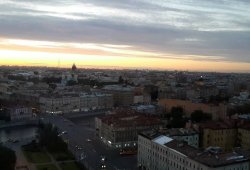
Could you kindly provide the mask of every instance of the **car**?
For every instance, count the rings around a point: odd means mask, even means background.
[[[101,164],[100,168],[102,169],[106,169],[108,167],[104,164]]]
[[[102,155],[101,158],[101,162],[103,163],[108,159],[106,157]]]
[[[80,150],[84,149],[83,148],[79,146],[77,149]]]
[[[75,147],[77,150],[81,150],[84,149],[80,146],[76,145]]]
[[[83,152],[82,154],[81,152],[80,159],[81,160],[82,160],[86,158],[86,154]]]
[[[67,134],[67,131],[63,131],[62,134]]]
[[[88,142],[89,142],[93,141],[90,139],[85,140]]]

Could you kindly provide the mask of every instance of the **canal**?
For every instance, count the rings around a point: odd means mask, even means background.
[[[17,127],[8,128],[4,129],[0,129],[0,142],[3,143],[4,143],[10,140],[22,140],[32,138],[36,135],[37,127],[35,126],[19,126]]]

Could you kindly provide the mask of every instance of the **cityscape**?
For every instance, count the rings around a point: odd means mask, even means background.
[[[0,4],[0,170],[250,170],[250,24],[250,2],[243,0],[236,1],[230,0],[209,1],[191,0],[153,0],[124,1],[108,0],[67,0],[35,1],[2,0]]]

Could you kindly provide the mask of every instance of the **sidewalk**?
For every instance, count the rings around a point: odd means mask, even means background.
[[[22,149],[17,149],[16,152],[17,160],[16,164],[16,168],[18,167],[22,167],[27,166],[29,170],[37,170],[35,165],[31,163],[29,163],[26,159],[26,158],[21,150]]]

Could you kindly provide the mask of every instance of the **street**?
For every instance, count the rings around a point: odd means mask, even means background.
[[[136,156],[123,157],[119,155],[119,151],[109,148],[100,141],[95,135],[94,120],[94,116],[88,116],[80,118],[74,119],[69,120],[62,116],[56,115],[45,115],[42,120],[47,123],[51,123],[58,127],[59,132],[67,132],[61,135],[64,140],[68,142],[69,149],[76,157],[80,161],[85,165],[88,169],[95,170],[101,169],[102,162],[101,161],[101,157],[104,156],[106,157],[105,165],[107,166],[106,170],[132,170],[136,169]]]

